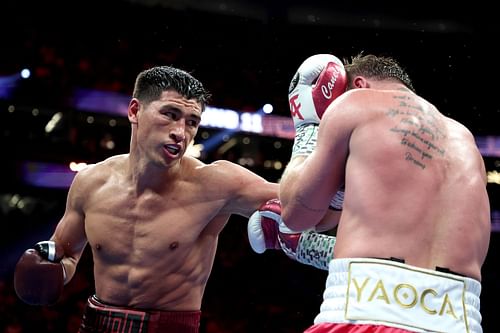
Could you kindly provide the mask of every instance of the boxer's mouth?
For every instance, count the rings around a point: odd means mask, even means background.
[[[164,145],[165,149],[170,153],[173,155],[177,155],[180,151],[180,149],[179,145],[171,144],[166,144],[168,145]]]

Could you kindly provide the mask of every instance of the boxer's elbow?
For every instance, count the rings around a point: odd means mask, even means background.
[[[61,261],[64,271],[64,283],[65,285],[69,283],[75,274],[78,261],[78,259],[73,257],[64,257]]]
[[[296,203],[289,203],[288,205],[284,205],[282,201],[282,218],[285,225],[292,230],[299,232],[312,229],[316,227],[319,222],[324,214],[320,214],[319,212],[311,211],[302,207]]]
[[[302,213],[295,196],[293,191],[285,189],[285,191],[282,186],[280,193],[281,210],[281,216],[286,226],[291,229],[295,231],[301,231],[302,225],[304,220],[301,217]]]

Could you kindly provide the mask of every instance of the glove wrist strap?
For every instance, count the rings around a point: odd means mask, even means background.
[[[318,233],[312,230],[301,233],[296,249],[287,246],[287,242],[284,242],[281,237],[278,237],[283,251],[292,259],[303,264],[307,264],[322,270],[328,270],[329,264],[333,258],[334,250],[334,246],[336,242],[336,237],[326,235]]]
[[[36,244],[35,243],[34,249],[38,252],[41,257],[47,260],[52,262],[56,262],[56,249],[55,242],[53,241],[43,241]]]
[[[316,146],[318,133],[319,124],[313,123],[305,123],[295,128],[296,132],[294,142],[292,149],[292,158],[299,155],[307,155],[311,154],[314,150]]]

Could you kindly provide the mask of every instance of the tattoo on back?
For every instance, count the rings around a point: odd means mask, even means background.
[[[432,160],[436,155],[445,156],[445,149],[442,148],[440,140],[445,139],[445,134],[440,128],[440,122],[431,111],[424,109],[419,105],[415,103],[414,99],[406,95],[393,95],[396,102],[395,107],[390,107],[385,113],[387,117],[394,118],[397,124],[390,129],[391,132],[399,135],[400,140],[400,144],[406,148],[403,158],[415,166],[423,170],[426,168],[428,162]]]

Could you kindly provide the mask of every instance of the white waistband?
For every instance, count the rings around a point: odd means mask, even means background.
[[[315,324],[330,322],[383,325],[401,328],[415,332],[482,333],[481,325],[480,300],[481,284],[474,279],[412,266],[393,261],[367,258],[357,258],[355,259],[335,259],[331,261],[321,310],[315,320]]]

